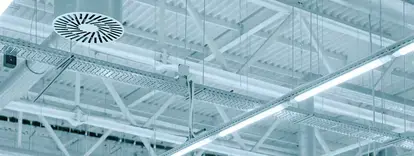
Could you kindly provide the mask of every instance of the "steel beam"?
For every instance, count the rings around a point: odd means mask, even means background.
[[[395,61],[396,62],[398,60],[400,60],[400,58],[395,58],[397,59],[393,59],[391,63],[386,67],[382,68],[385,69],[381,71],[382,73],[380,77],[378,78],[374,84],[374,87],[372,87],[376,90],[378,89],[376,89],[378,85],[384,77],[389,77],[394,69],[395,69],[396,65]]]
[[[50,135],[50,136],[54,141],[58,147],[63,153],[66,156],[70,156],[70,155],[67,150],[65,146],[63,145],[61,141],[55,133],[54,131],[46,119],[43,115],[43,113],[38,113],[40,114],[37,114],[42,123]]]
[[[255,27],[251,29],[250,28],[251,32],[255,32],[257,33],[252,35],[264,39],[268,38],[268,35],[264,33],[260,33],[260,29],[262,29],[273,20],[277,20],[280,15],[286,15],[286,12],[280,12],[267,19]],[[229,23],[223,20],[212,18],[214,17],[206,16],[206,22],[223,28],[232,30],[239,31],[240,27],[236,24]],[[132,27],[125,27],[125,33],[128,34],[151,40],[158,38],[155,34],[131,28]],[[166,4],[165,9],[170,11],[174,13],[177,13],[182,15],[186,15],[186,10],[179,7],[168,4]],[[185,42],[172,39],[173,38],[165,37],[165,43],[176,46],[180,47],[184,47]],[[224,50],[220,48],[220,51],[225,51],[238,44],[240,38],[237,38],[227,44],[227,46],[223,46]],[[326,51],[326,55],[334,59],[340,60],[344,60],[345,58],[344,56],[333,53]],[[278,38],[275,42],[279,43],[285,46],[291,47],[291,41],[286,39]],[[152,7],[156,7],[154,2],[147,0],[133,0],[136,2]],[[204,47],[194,44],[190,46],[191,50],[195,50],[202,53]],[[53,8],[49,6],[45,6],[45,11],[53,15]],[[15,2],[24,6],[33,8],[33,5],[29,5],[21,2]],[[298,45],[302,43],[297,43],[294,45]],[[203,16],[200,13],[199,16]],[[209,57],[213,58],[212,56]],[[191,43],[186,43],[189,44]]]
[[[118,106],[121,110],[124,115],[125,118],[133,125],[138,125],[136,121],[133,118],[129,110],[125,105],[122,99],[111,82],[109,80],[103,79],[102,78],[103,82],[112,96]],[[156,154],[155,152],[150,145],[148,139],[146,138],[140,137],[140,139],[144,144],[151,156],[156,156]]]
[[[239,87],[240,77],[244,82],[244,77],[232,73],[220,71],[215,68],[210,67],[206,66],[205,69],[205,75],[206,79],[214,81],[219,82],[224,85],[232,85],[232,83],[234,87]],[[253,79],[249,79],[249,85],[250,83],[249,89],[250,91],[259,93],[267,96],[276,97],[280,96],[289,91],[289,89],[283,87],[257,80]],[[202,70],[202,66],[198,64],[189,61],[187,62],[192,68],[192,74],[196,75]],[[115,54],[126,55],[120,57],[127,58],[136,58],[136,56],[129,54],[129,51],[124,52],[119,50],[114,50],[113,53]],[[173,58],[171,63],[181,63],[185,61],[177,58]],[[149,58],[142,59],[152,63],[153,65],[153,61],[151,61],[153,54],[149,54]],[[396,126],[400,126],[399,122],[395,125],[393,121],[386,124],[388,124]],[[364,116],[355,115],[355,113],[350,114],[359,117],[366,117]],[[368,117],[365,118],[369,120],[373,118],[367,116]],[[337,109],[335,108],[331,111],[336,111]],[[343,113],[349,114],[347,111]],[[328,100],[323,100],[326,101]]]
[[[283,110],[296,96],[303,94],[310,91],[319,85],[329,83],[337,78],[364,66],[381,58],[388,57],[392,55],[401,48],[413,43],[414,41],[414,36],[410,36],[379,51],[371,55],[361,59],[333,73],[331,73],[322,78],[318,79],[306,84],[299,87],[286,94],[267,103],[266,105],[244,114],[238,117],[228,124],[221,125],[211,130],[203,135],[199,136],[185,144],[175,148],[163,154],[164,155],[168,155],[176,153],[203,142],[207,139],[215,140],[216,138],[221,137],[238,130],[261,119]],[[312,135],[312,139],[314,139],[313,134]]]
[[[369,140],[365,140],[360,142],[359,142],[355,144],[350,145],[342,148],[337,149],[328,153],[323,154],[322,156],[334,156],[351,150],[367,145],[373,143],[373,141]]]
[[[97,106],[90,103],[86,104],[81,103],[80,107],[85,110],[94,111],[101,113],[109,114],[112,116],[122,116],[123,113],[118,111],[112,110],[112,108],[108,107]],[[274,153],[278,153],[279,150],[281,153],[296,154],[298,152],[294,149],[286,148],[264,144],[263,144],[259,150],[257,152],[263,153],[265,154]],[[155,126],[168,129],[172,127],[174,128],[174,133],[172,134],[176,134],[177,131],[182,132],[186,132],[184,133],[180,133],[181,137],[187,134],[188,128],[187,126],[184,126],[180,124],[177,124],[160,120],[152,124]],[[46,95],[44,95],[43,98],[49,101],[52,101],[60,104],[69,106],[70,107],[76,106],[73,101],[68,100],[57,97]],[[133,115],[133,118],[138,121],[146,123],[149,119],[150,118],[139,116]],[[220,142],[229,147],[238,149],[240,147],[233,143],[227,142],[223,143],[221,140]],[[287,142],[283,140],[280,140],[272,138],[268,138],[268,140],[273,141],[280,141],[285,142],[291,144],[295,144],[292,142]],[[253,146],[256,142],[249,140],[245,140],[246,144]],[[183,113],[182,112],[176,111],[172,111],[172,115],[173,114]],[[261,137],[253,134],[248,134],[251,136],[259,137]],[[150,109],[158,109],[155,107],[150,107]],[[29,95],[37,95],[30,92]],[[204,120],[208,120],[207,118],[203,118]],[[194,129],[197,131],[200,129]]]
[[[62,156],[62,154],[54,154],[48,153],[41,151],[41,152],[38,150],[30,150],[22,148],[17,148],[9,146],[0,145],[0,151],[1,155],[8,156]]]
[[[205,69],[205,73],[206,80],[210,80],[225,85],[231,85],[238,88],[240,83],[240,79],[241,77],[243,82],[245,78],[239,75],[219,70],[218,69],[206,66]],[[249,91],[256,92],[266,96],[277,97],[282,95],[290,90],[290,89],[279,86],[261,81],[254,79],[249,79]],[[202,65],[198,64],[189,61],[186,63],[191,66],[193,70],[189,72],[195,75],[199,74],[199,71],[202,71]],[[114,49],[113,54],[119,54],[123,58],[132,58],[134,59],[138,57],[129,53],[129,51],[115,50]],[[355,115],[355,113],[343,112],[339,113],[351,115],[357,117],[363,117],[369,120],[373,117]],[[142,58],[144,57],[140,57],[140,58],[149,62],[151,62],[152,65],[154,61],[151,61],[153,54],[149,53],[148,57]],[[173,64],[185,62],[177,58],[172,58],[171,60]],[[386,123],[394,126],[401,126],[399,121],[396,123],[392,122]],[[337,112],[338,108],[333,108],[332,111]],[[110,50],[106,48],[106,52],[110,52]],[[130,50],[135,50],[134,48]],[[326,101],[328,100],[323,100]]]
[[[17,147],[20,148],[22,147],[22,128],[23,118],[23,114],[22,112],[18,112],[18,124],[17,139]]]
[[[144,127],[148,127],[152,124],[153,124],[154,120],[155,122],[156,120],[169,106],[170,105],[176,101],[177,97],[173,95],[172,96],[168,98],[168,99],[157,111],[157,112],[152,115],[151,118],[150,118],[145,122]]]
[[[160,2],[157,1],[156,3],[159,3],[159,10],[158,21],[159,23],[157,24],[158,28],[158,43],[160,44],[162,52],[163,51],[165,51],[165,45],[164,47],[165,41],[165,25],[166,27],[165,20],[165,10],[166,5],[164,1],[160,1]]]
[[[285,16],[286,16],[287,12],[279,12],[279,13],[272,16],[267,19],[259,24],[250,29],[240,37],[238,37],[222,47],[219,51],[223,53],[224,52],[239,44],[240,39],[245,40],[247,37],[252,35],[260,38],[265,39],[269,37],[269,35],[265,33],[260,33],[260,30],[271,24],[275,21]],[[237,31],[240,29],[238,25],[230,26],[227,22],[216,19],[209,19],[209,16],[206,17],[206,22],[215,25],[219,26],[223,28],[232,30]],[[136,30],[130,29],[127,26],[126,33],[133,35],[137,35],[144,38],[152,40],[157,37],[147,32],[144,32]],[[274,42],[278,43],[285,46],[291,47],[291,41],[282,38],[278,38]],[[184,47],[184,42],[178,41],[174,41],[167,37],[165,41],[172,45],[177,45],[180,47]],[[327,56],[331,57],[338,60],[344,60],[344,56],[339,55],[335,53],[327,52]],[[134,0],[137,2],[153,7],[155,7],[153,2],[149,2],[148,0]],[[172,9],[167,6],[166,9],[180,14],[185,15],[185,9],[178,11],[180,9]],[[192,50],[196,50],[197,51],[202,52],[203,47],[196,45],[191,45]],[[205,59],[209,61],[214,58],[212,54]],[[301,43],[297,43],[294,45],[298,45]]]
[[[369,7],[365,7],[357,4],[352,3],[352,1],[342,0],[329,0],[335,3],[339,4],[346,7],[354,9],[368,15],[369,14],[377,18],[380,18],[378,13],[372,13],[374,12],[378,12],[378,10],[374,9],[371,11]],[[399,25],[403,26],[401,21],[402,20],[398,19],[402,17],[396,17],[386,13],[382,13],[382,20],[392,22]],[[407,23],[406,26],[410,29],[414,30],[414,25]],[[385,5],[384,3],[383,5]]]
[[[212,24],[218,26],[222,28],[229,29],[237,31],[239,30],[239,26],[236,24],[232,23],[222,20],[215,18],[211,16],[207,15],[206,18],[206,22],[210,24]],[[180,14],[182,16],[186,16],[186,10],[179,6],[168,4],[167,4],[165,8],[165,9],[174,13]],[[148,0],[133,0],[136,2],[152,7],[156,7],[154,1]],[[203,15],[198,13],[198,16],[202,16]]]
[[[246,150],[248,150],[247,146],[245,145],[244,141],[241,137],[239,133],[236,132],[232,134],[234,138],[233,140],[243,149]],[[230,118],[228,116],[222,108],[216,105],[214,105],[217,111],[224,122],[224,123],[228,123],[230,120]]]
[[[316,151],[315,136],[315,129],[312,127],[304,125],[300,125],[299,132],[299,140],[300,156],[314,156],[316,155]],[[303,109],[309,112],[313,112],[314,108],[314,99],[313,97],[299,103],[299,108]]]
[[[140,139],[151,156],[156,156],[156,154],[154,150],[151,146],[150,141],[149,143],[149,139],[142,137],[140,137]]]
[[[103,128],[134,135],[147,138],[152,138],[155,131],[134,126],[127,124],[111,119],[92,115],[88,115],[87,120],[82,123],[89,125]],[[7,105],[5,109],[17,111],[21,111],[25,113],[36,114],[42,114],[46,116],[63,120],[66,120],[73,123],[73,117],[75,113],[67,111],[57,109],[46,106],[46,104],[41,104],[39,105],[24,101],[14,101]],[[238,155],[261,156],[265,156],[265,154],[261,154],[242,150],[234,148],[226,147],[232,144],[222,142],[219,144],[211,144],[202,148],[205,150],[220,153],[232,155]],[[159,131],[157,131],[157,140],[163,141],[175,144],[181,144],[188,140],[184,137],[174,135]],[[284,155],[287,156],[293,156],[291,155]]]
[[[329,153],[331,151],[329,147],[324,138],[319,129],[315,129],[315,135],[317,140],[321,146],[325,153]]]
[[[281,122],[280,120],[276,120],[276,122],[275,120],[271,126],[270,126],[266,132],[255,145],[252,150],[253,151],[257,151],[260,147],[261,146],[262,146],[264,142],[270,135],[274,130]]]
[[[369,42],[369,30],[360,26],[353,24],[348,22],[331,16],[332,15],[327,15],[318,11],[304,7],[300,4],[296,2],[285,0],[250,0],[252,3],[271,9],[271,10],[288,12],[293,7],[305,13],[311,13],[320,16],[320,20],[324,22],[325,27],[334,31],[350,35],[363,40]],[[374,44],[379,45],[382,43],[387,46],[395,42],[395,40],[382,36],[382,42],[379,33],[374,33],[372,40]]]
[[[0,101],[2,101],[0,104],[0,110],[2,110],[8,102],[21,97],[25,95],[29,89],[41,79],[50,67],[51,66],[39,63],[34,63],[30,66],[31,63],[26,62],[22,62],[13,70],[7,79],[0,84]]]
[[[313,30],[312,31],[310,27],[311,23],[307,21],[306,21],[304,17],[300,16],[300,21],[307,32],[310,34],[311,44],[317,52],[322,61],[323,65],[324,65],[328,72],[328,73],[332,73],[335,70],[332,64],[332,62],[331,64],[326,56],[324,48],[321,45],[320,41],[315,38],[316,35]]]
[[[107,130],[99,139],[84,155],[85,156],[89,156],[101,145],[112,132],[112,130]]]
[[[84,136],[79,136],[77,137],[76,137],[68,141],[67,141],[64,143],[63,144],[65,147],[71,145],[80,140],[84,138]],[[93,131],[98,128],[95,127],[92,127],[87,130],[89,131]],[[79,106],[78,104],[77,106]]]
[[[384,151],[390,147],[392,147],[395,145],[393,144],[383,144],[383,145],[372,147],[371,148],[371,149],[365,152],[362,152],[361,156],[362,155],[368,155],[369,153],[373,154],[371,153],[376,153],[375,156],[394,156],[397,154],[389,155],[385,155],[386,151]]]
[[[396,155],[397,156],[410,156],[414,155],[414,151],[409,151],[407,152],[406,152]]]
[[[216,59],[223,69],[228,69],[226,61],[219,50],[218,46],[215,42],[212,37],[207,34],[204,37],[215,59]],[[199,14],[192,5],[191,2],[192,1],[187,1],[188,5],[187,3],[187,10],[189,14],[192,18],[196,26],[199,30],[201,32],[205,31],[204,30],[204,29],[201,18]],[[186,2],[185,0],[182,0],[185,4]]]
[[[115,88],[110,80],[104,79],[102,79],[103,82],[108,90],[112,96],[114,100],[124,115],[124,116],[130,123],[134,125],[138,125],[136,121],[133,119],[131,114],[127,107],[125,105],[122,99],[118,93],[117,92]]]
[[[276,21],[281,19],[287,15],[284,13],[278,13],[274,15],[258,24],[252,28],[242,34],[238,37],[235,38],[231,41],[219,49],[220,52],[223,53],[228,50],[229,50],[238,45],[245,40],[251,36],[255,35],[258,32]],[[206,61],[210,61],[214,59],[214,56],[210,54],[210,55],[205,58],[204,60]],[[280,25],[279,22],[278,25]]]
[[[242,65],[236,73],[240,73],[245,67],[249,67],[252,63],[257,62],[258,59],[261,59],[258,57],[268,52],[266,51],[272,44],[273,46],[274,40],[276,40],[278,38],[279,34],[278,34],[280,29],[287,23],[292,20],[292,14],[290,14],[280,23],[272,33],[258,49],[250,56],[246,62],[242,64]]]
[[[132,108],[140,104],[144,101],[148,99],[154,95],[160,92],[156,90],[155,91],[151,91],[145,94],[141,97],[136,100],[130,104],[129,103],[128,108]]]

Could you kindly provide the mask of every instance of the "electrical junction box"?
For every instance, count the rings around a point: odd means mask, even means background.
[[[9,55],[5,54],[3,60],[3,66],[9,68],[15,68],[17,64],[17,57],[12,55]]]
[[[180,64],[178,66],[178,74],[181,76],[188,76],[190,74],[189,71],[189,66],[188,65]]]

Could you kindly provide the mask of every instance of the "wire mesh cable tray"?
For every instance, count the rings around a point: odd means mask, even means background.
[[[69,56],[74,55],[75,60],[68,67],[67,69],[91,75],[114,80],[128,84],[136,85],[144,88],[148,88],[182,96],[188,96],[188,92],[187,87],[178,83],[176,79],[170,77],[155,73],[148,72],[129,67],[92,58],[56,49],[45,47],[25,41],[4,36],[0,36],[0,43],[3,53],[23,58],[27,60],[40,62],[56,66],[63,60]],[[260,106],[266,103],[266,101],[247,96],[218,89],[199,84],[195,84],[195,99],[211,103],[219,104],[223,106],[240,110],[251,110]]]
[[[332,119],[332,117],[320,114],[314,113],[310,113],[306,111],[296,108],[292,107],[288,107],[287,109],[276,114],[275,115],[278,119],[287,120],[294,123],[308,126],[332,132],[349,136],[366,140],[371,140],[376,142],[383,143],[398,139],[401,137],[398,133],[384,131],[375,127],[367,127],[369,126],[348,121],[336,119]]]

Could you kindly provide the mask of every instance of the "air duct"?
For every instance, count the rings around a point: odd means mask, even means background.
[[[65,38],[71,40],[78,42],[87,43],[104,43],[114,41],[118,39],[123,35],[124,29],[121,23],[120,24],[122,14],[121,9],[121,0],[54,0],[54,12],[56,16],[53,22],[53,26],[56,33]]]

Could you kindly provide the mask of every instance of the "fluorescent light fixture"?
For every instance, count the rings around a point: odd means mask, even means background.
[[[192,146],[189,146],[181,150],[176,153],[172,154],[172,156],[182,156],[194,150],[199,148],[212,142],[215,139],[209,138],[207,138],[203,140],[191,145]]]
[[[223,137],[234,132],[239,130],[247,126],[260,120],[270,116],[286,108],[287,107],[283,104],[280,104],[276,106],[261,113],[247,119],[222,131],[218,134],[219,137]]]
[[[390,61],[391,61],[392,57],[390,56],[386,56],[375,60],[355,69],[348,72],[327,82],[322,84],[295,97],[294,100],[298,102],[302,101],[320,93],[324,91],[340,84],[351,79],[371,70],[383,65],[384,64]]]
[[[411,43],[401,48],[391,55],[394,55],[392,56],[397,57],[405,55],[409,53],[414,52],[414,43]]]
[[[1,16],[4,12],[9,6],[13,1],[14,0],[0,0],[0,14]]]

